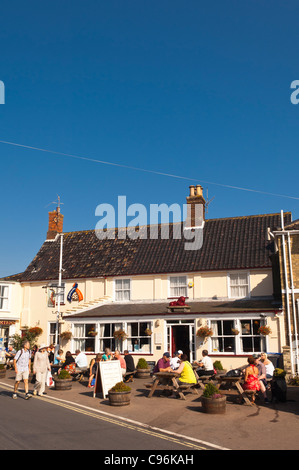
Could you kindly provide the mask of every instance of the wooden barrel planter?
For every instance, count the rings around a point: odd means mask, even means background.
[[[135,377],[138,378],[146,379],[150,377],[151,370],[149,369],[136,369],[136,372]]]
[[[118,392],[110,390],[108,392],[109,401],[111,406],[126,406],[130,404],[131,395],[131,391],[123,392]]]
[[[0,371],[0,379],[1,379],[5,378],[6,374],[6,368],[1,368]]]
[[[53,378],[55,385],[55,389],[58,390],[71,390],[72,388],[72,378],[63,379],[55,378],[53,376]]]
[[[226,396],[219,398],[211,398],[203,397],[203,395],[201,399],[202,401],[202,407],[204,412],[212,414],[225,414],[226,412]]]

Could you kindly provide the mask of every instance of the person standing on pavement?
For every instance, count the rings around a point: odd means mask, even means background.
[[[11,398],[15,399],[18,397],[17,392],[19,384],[22,379],[24,381],[25,395],[26,400],[32,396],[29,392],[28,385],[29,374],[31,365],[31,359],[30,344],[28,340],[25,340],[22,349],[17,352],[13,360],[14,368],[16,375],[14,388],[14,392]]]
[[[36,374],[36,382],[34,388],[33,394],[36,395],[43,396],[45,390],[45,386],[47,378],[48,371],[51,371],[51,367],[47,351],[47,347],[45,344],[41,344],[40,348],[36,353],[34,358],[33,367],[33,373]]]

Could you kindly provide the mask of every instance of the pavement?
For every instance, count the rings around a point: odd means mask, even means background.
[[[156,394],[148,399],[149,390],[143,385],[152,379],[136,379],[128,384],[131,388],[131,403],[127,406],[116,407],[109,405],[109,400],[99,396],[93,397],[93,389],[87,387],[87,380],[81,382],[73,381],[71,390],[60,391],[46,387],[47,398],[61,400],[97,411],[126,421],[130,420],[155,429],[163,430],[178,436],[182,436],[208,443],[217,450],[299,450],[299,387],[293,386],[288,386],[286,403],[271,403],[267,405],[261,400],[257,400],[254,406],[236,403],[236,389],[222,391],[227,395],[226,413],[214,415],[203,413],[200,396],[190,393],[186,394],[186,400],[163,397]],[[0,385],[13,389],[15,374],[13,370],[7,370],[5,378],[0,379]],[[30,384],[29,390],[33,390],[33,385]],[[24,384],[20,384],[20,392]]]

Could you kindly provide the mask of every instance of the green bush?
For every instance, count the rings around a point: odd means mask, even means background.
[[[223,370],[223,367],[221,361],[217,360],[213,363],[214,368],[217,370]]]
[[[137,369],[149,369],[149,366],[147,362],[144,358],[140,358],[137,364]]]
[[[207,383],[209,384],[206,384],[203,394],[204,397],[209,398],[216,398],[221,397],[221,395],[218,388],[213,384],[211,383]]]
[[[131,391],[131,388],[128,386],[123,383],[125,382],[119,382],[113,386],[110,390],[110,391],[121,392],[127,392]]]
[[[71,378],[71,376],[69,372],[67,370],[63,369],[62,369],[58,376],[59,379],[67,379]]]
[[[277,377],[284,378],[286,374],[286,371],[282,369],[278,368],[277,367],[274,371],[274,377]]]

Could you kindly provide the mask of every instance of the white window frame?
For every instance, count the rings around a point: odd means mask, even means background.
[[[11,285],[6,283],[0,283],[0,288],[4,288],[7,287],[7,296],[3,296],[1,295],[0,299],[7,299],[7,303],[6,308],[0,308],[1,313],[2,312],[4,311],[8,312],[10,311],[11,295]]]
[[[228,298],[239,299],[245,298],[247,299],[251,297],[250,275],[250,272],[248,271],[238,271],[234,272],[229,272],[227,275],[228,294]],[[248,290],[247,294],[245,297],[241,296],[232,296],[232,287],[239,287],[237,286],[231,286],[231,276],[233,275],[243,275],[247,277],[247,283],[242,285],[239,285],[244,287],[246,285]]]
[[[179,274],[175,275],[168,276],[168,298],[178,298],[182,296],[187,297],[188,297],[188,275],[184,275]],[[184,294],[176,295],[175,296],[171,289],[174,289],[178,286],[171,286],[171,281],[175,278],[185,278],[185,284],[179,285],[178,288],[185,288],[185,292]]]
[[[132,282],[131,278],[121,277],[123,278],[118,278],[114,279],[114,301],[117,302],[127,302],[131,301],[132,295]],[[120,281],[129,281],[129,289],[117,289],[117,282],[119,282]],[[129,299],[118,299],[117,297],[117,293],[126,291],[129,290]]]
[[[256,320],[260,321],[260,326],[266,324],[266,319],[263,315],[251,316],[247,316],[241,315],[237,317],[235,316],[227,316],[219,318],[214,317],[209,319],[207,322],[209,327],[213,329],[212,322],[215,321],[233,321],[233,327],[241,332],[237,335],[217,335],[220,337],[227,337],[234,336],[235,340],[235,352],[220,351],[216,351],[212,349],[212,340],[213,336],[208,338],[208,346],[207,348],[210,354],[227,356],[247,356],[254,353],[268,352],[268,337],[261,337],[261,341],[262,351],[243,351],[241,345],[242,340],[242,336],[241,321],[246,321],[251,322]],[[248,337],[260,336],[251,334]]]

